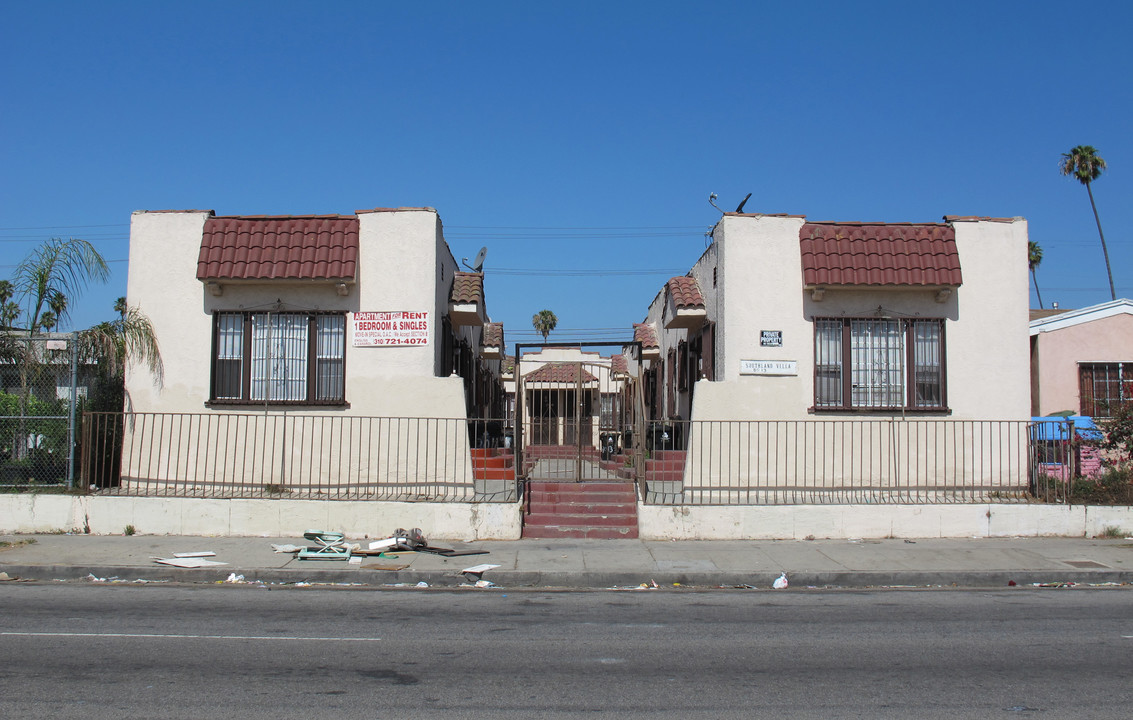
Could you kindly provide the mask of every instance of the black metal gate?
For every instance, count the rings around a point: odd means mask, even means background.
[[[532,481],[574,481],[623,480],[637,478],[644,465],[644,420],[641,381],[640,344],[577,343],[548,345],[516,345],[516,452],[520,477]],[[596,346],[613,348],[607,356],[583,348]]]

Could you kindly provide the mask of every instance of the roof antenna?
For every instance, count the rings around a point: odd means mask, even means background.
[[[480,249],[475,258],[472,265],[469,265],[466,257],[462,259],[462,264],[473,272],[476,273],[481,273],[486,256],[487,249],[486,246]]]
[[[741,202],[736,209],[735,213],[742,213],[745,205],[747,201],[751,197],[752,193],[748,193],[746,197]]]

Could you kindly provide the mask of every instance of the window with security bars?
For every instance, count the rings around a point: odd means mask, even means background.
[[[622,396],[617,393],[601,393],[600,402],[600,428],[614,428],[618,427],[622,424],[620,421],[622,413]]]
[[[214,315],[212,402],[260,404],[341,404],[345,402],[345,314],[222,312]]]
[[[814,385],[816,409],[877,409],[946,410],[943,356],[944,326],[940,319],[829,318],[815,320],[815,370]]]
[[[1110,417],[1114,409],[1124,403],[1133,401],[1133,362],[1115,362],[1111,363],[1079,363],[1080,407],[1080,415],[1094,417]]]

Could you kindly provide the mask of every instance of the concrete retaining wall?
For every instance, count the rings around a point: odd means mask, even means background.
[[[307,500],[190,499],[115,497],[84,497],[22,494],[0,496],[0,533],[38,533],[64,531],[89,532],[95,534],[122,534],[129,524],[139,533],[196,536],[233,536],[298,537],[309,528],[343,532],[353,538],[384,536],[399,528],[421,528],[427,537],[461,540],[504,540],[520,538],[521,520],[519,504],[360,502]]]
[[[231,499],[225,500],[13,494],[0,496],[0,533],[89,532],[95,534],[121,534],[129,524],[139,533],[196,536],[236,536],[297,537],[310,528],[340,531],[353,538],[383,536],[398,528],[422,528],[426,536],[467,541],[519,539],[522,525],[519,503],[422,503]],[[640,538],[651,540],[730,540],[882,538],[940,538],[1038,536],[1092,537],[1112,526],[1133,534],[1133,507],[989,504],[951,505],[810,505],[706,507],[638,505]]]
[[[642,539],[709,540],[816,539],[877,538],[935,538],[1055,536],[1083,537],[1100,534],[1106,527],[1116,527],[1128,534],[1133,533],[1133,507],[1043,505],[1039,504],[872,505],[802,505],[703,507],[679,506],[639,506],[639,532]]]

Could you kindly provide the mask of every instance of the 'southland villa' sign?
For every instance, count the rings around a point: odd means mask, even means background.
[[[741,375],[775,375],[784,376],[797,375],[797,361],[771,361],[749,360],[740,360],[740,371]]]
[[[387,312],[355,312],[352,330],[352,344],[356,347],[421,346],[429,344],[430,329],[428,311],[391,311]]]

